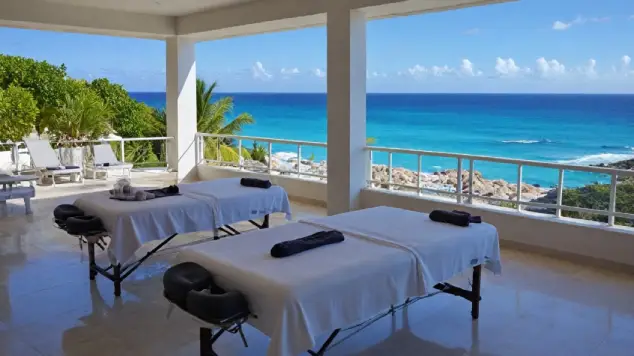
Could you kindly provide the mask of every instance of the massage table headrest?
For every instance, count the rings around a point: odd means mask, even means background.
[[[247,317],[250,313],[246,299],[241,293],[234,291],[226,291],[215,284],[212,276],[204,267],[192,262],[186,262],[174,266],[168,269],[163,276],[164,296],[170,301],[186,312],[206,322],[216,325],[228,324]]]

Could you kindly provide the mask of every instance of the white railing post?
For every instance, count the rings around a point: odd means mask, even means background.
[[[125,141],[122,139],[120,140],[120,144],[121,162],[124,163],[125,163],[125,149],[124,145]]]
[[[166,171],[169,171],[169,167],[168,144],[169,139],[165,139],[164,142],[165,155]],[[199,161],[197,159],[196,164],[197,166],[199,162]]]
[[[468,203],[471,204],[473,203],[473,187],[474,167],[474,160],[470,158],[469,165],[469,190]]]
[[[15,142],[12,147],[12,153],[14,161],[15,166],[15,170],[16,174],[20,175],[20,171],[19,152],[19,143]]]
[[[373,187],[373,183],[372,182],[374,177],[373,176],[373,152],[370,148],[370,150],[368,150],[368,161],[369,159],[366,175],[366,181],[369,186],[369,187]]]
[[[196,132],[194,139],[195,155],[195,160],[197,166],[200,162],[200,147],[199,142],[200,136]]]
[[[417,155],[417,193],[419,196],[422,195],[422,184],[421,180],[422,168],[422,157],[419,153],[419,155]]]
[[[462,173],[463,169],[462,168],[462,160],[461,158],[457,158],[457,173],[456,194],[456,199],[457,203],[462,203],[462,185],[463,187],[462,180]]]
[[[557,203],[556,216],[557,218],[561,218],[562,214],[562,210],[561,208],[563,200],[563,195],[564,175],[564,171],[563,169],[559,169],[559,175],[558,179],[556,205]]]
[[[518,177],[516,190],[517,190],[516,194],[516,198],[517,210],[520,211],[522,210],[521,202],[522,192],[522,176],[523,166],[520,164],[518,164]]]
[[[389,152],[388,155],[388,190],[392,190],[393,189],[392,185],[393,181],[392,172],[392,152]]]
[[[614,172],[611,176],[610,194],[610,198],[608,212],[611,215],[608,215],[608,224],[612,227],[615,223],[615,218],[614,214],[616,211],[616,199],[617,187],[618,177]]]
[[[271,174],[272,172],[272,142],[268,142],[268,173]]]
[[[242,154],[242,141],[240,138],[238,141],[238,150],[239,156],[238,165],[239,169],[242,169],[243,164],[242,163],[243,159]]]
[[[298,144],[297,153],[297,171],[298,179],[301,175],[301,144]]]

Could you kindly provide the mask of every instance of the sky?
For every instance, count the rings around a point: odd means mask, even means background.
[[[519,2],[477,7],[445,12],[369,21],[367,25],[367,92],[510,93],[634,93],[634,0],[520,0]],[[197,43],[196,50],[198,76],[209,81],[217,80],[220,92],[326,92],[326,29],[321,27]],[[30,57],[56,64],[67,64],[69,76],[87,79],[106,77],[132,91],[165,91],[165,41],[54,32],[0,28],[0,53]]]

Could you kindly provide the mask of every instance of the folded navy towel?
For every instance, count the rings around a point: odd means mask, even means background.
[[[457,213],[448,211],[440,210],[433,210],[429,215],[429,217],[432,221],[444,223],[448,223],[454,225],[464,227],[468,227],[470,222],[470,216],[462,213]]]
[[[68,166],[49,167],[46,167],[46,170],[52,171],[56,170],[73,169],[77,169],[81,168],[79,166],[75,166],[70,165]]]
[[[467,212],[456,210],[451,211],[454,213],[455,213],[467,215],[469,218],[470,223],[481,223],[482,221],[482,220],[480,216],[474,216]]]
[[[241,178],[240,184],[243,186],[250,187],[254,187],[258,188],[269,189],[272,185],[270,181],[268,180],[264,180],[253,178]]]
[[[332,231],[321,231],[305,237],[293,240],[291,240],[275,244],[271,250],[271,256],[278,258],[288,257],[306,251],[323,246],[342,242],[344,241],[344,237],[342,233],[333,229]]]
[[[155,195],[156,198],[178,195],[180,194],[178,186],[174,185],[158,189],[156,189],[146,190],[147,193],[151,193]]]

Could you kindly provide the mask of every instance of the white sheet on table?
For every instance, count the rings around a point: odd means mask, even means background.
[[[419,260],[419,269],[423,274],[424,288],[423,295],[432,292],[435,284],[446,281],[471,267],[481,264],[495,274],[501,274],[501,262],[498,233],[495,227],[486,223],[472,224],[468,227],[461,227],[432,221],[427,214],[390,207],[375,207],[324,218],[320,218],[300,221],[325,229],[333,229],[363,237],[396,244],[410,251]]]
[[[281,212],[290,217],[290,204],[285,191],[280,187],[273,187],[267,190],[243,187],[236,189],[235,184],[239,185],[239,179],[232,178],[178,185],[181,195],[161,198],[145,201],[122,201],[111,199],[108,192],[84,194],[73,203],[86,213],[100,218],[111,237],[108,253],[121,263],[128,261],[140,247],[151,241],[163,239],[175,234],[212,230],[224,225],[262,217],[267,214]],[[216,214],[221,214],[221,218],[216,218]]]
[[[315,339],[337,328],[349,326],[372,317],[392,305],[401,303],[408,297],[424,295],[428,285],[430,290],[436,282],[442,282],[462,273],[475,264],[474,258],[491,260],[486,266],[496,273],[500,273],[499,246],[497,232],[493,226],[486,224],[465,228],[431,222],[425,214],[388,208],[375,208],[244,234],[238,239],[229,239],[201,244],[185,249],[179,256],[179,261],[192,261],[210,270],[220,285],[231,290],[237,290],[245,294],[257,318],[249,322],[271,338],[268,356],[295,355],[315,346]],[[316,249],[284,259],[275,259],[270,256],[270,249],[276,243],[302,237],[325,229],[338,228],[346,237],[345,242]],[[422,278],[418,271],[421,263],[425,270]]]
[[[281,186],[273,186],[268,189],[245,187],[240,184],[240,178],[231,178],[200,182],[188,184],[181,189],[181,192],[186,195],[197,199],[208,200],[214,212],[215,227],[219,227],[241,221],[245,221],[262,217],[266,215],[278,212],[285,213],[287,219],[291,220],[291,212],[290,203],[286,192]]]
[[[213,273],[216,283],[228,290],[237,290],[246,295],[251,311],[258,316],[248,322],[271,338],[267,356],[282,356],[297,355],[315,346],[316,338],[337,328],[373,317],[391,305],[403,302],[407,297],[416,296],[420,287],[416,272],[416,261],[411,254],[400,249],[386,247],[371,241],[347,236],[345,242],[320,248],[282,259],[276,259],[270,256],[270,249],[276,243],[302,237],[321,230],[311,225],[295,223],[269,229],[248,232],[238,237],[189,246],[179,253],[178,260],[196,262]]]

